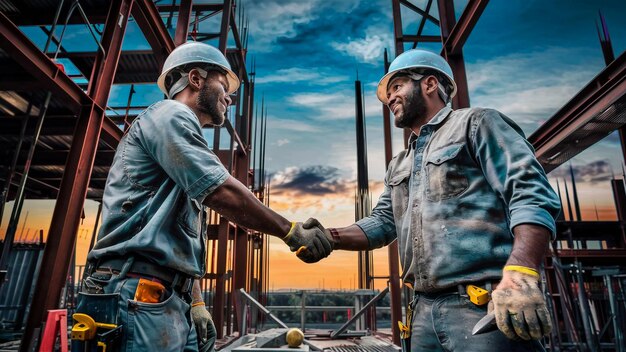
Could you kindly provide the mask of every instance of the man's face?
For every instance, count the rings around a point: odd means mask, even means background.
[[[397,128],[412,127],[418,119],[423,118],[426,113],[426,107],[425,100],[421,93],[421,87],[419,83],[406,76],[401,76],[392,79],[388,86],[387,92],[388,100],[388,106],[394,117],[394,123]]]
[[[231,100],[227,93],[228,89],[228,82],[225,75],[217,71],[209,71],[207,77],[203,85],[199,92],[197,99],[197,106],[200,112],[209,116],[210,119],[209,124],[216,126],[220,126],[224,123],[227,107],[231,104]]]

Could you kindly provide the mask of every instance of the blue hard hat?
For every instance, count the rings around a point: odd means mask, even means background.
[[[443,57],[433,52],[421,49],[413,49],[407,51],[396,57],[390,65],[388,73],[382,77],[378,84],[377,91],[377,98],[386,105],[388,103],[387,94],[387,87],[390,80],[395,74],[401,71],[415,69],[430,69],[439,72],[448,78],[452,86],[452,90],[449,94],[450,99],[456,95],[457,88],[453,78],[452,69]]]

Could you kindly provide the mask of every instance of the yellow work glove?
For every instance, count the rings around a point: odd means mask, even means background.
[[[502,279],[492,294],[493,306],[498,329],[510,339],[520,338],[524,340],[538,339],[551,332],[552,326],[549,313],[547,309],[544,296],[539,286],[540,274],[533,269],[519,266],[505,266]]]
[[[215,339],[216,333],[215,327],[213,323],[211,314],[206,310],[204,302],[197,302],[192,304],[191,311],[191,317],[193,322],[196,327],[197,334],[199,339],[201,343],[206,344],[211,336]]]
[[[296,222],[292,223],[291,230],[283,239],[293,253],[295,251],[298,258],[307,263],[314,263],[328,256],[332,251],[334,247],[334,243],[329,232],[324,229],[317,219],[311,218],[304,223]]]

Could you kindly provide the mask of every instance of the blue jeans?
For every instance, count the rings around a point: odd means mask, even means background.
[[[480,307],[470,302],[468,298],[457,293],[431,294],[424,294],[416,293],[417,302],[414,310],[411,340],[411,351],[437,351],[490,352],[542,351],[542,349],[536,349],[538,342],[534,342],[520,340],[516,341],[509,339],[497,329],[491,332],[472,336],[471,331],[476,323],[487,314],[487,305]]]
[[[112,323],[123,326],[122,331],[120,351],[198,351],[198,345],[195,327],[191,320],[189,303],[190,298],[169,289],[163,301],[158,303],[150,303],[138,302],[133,299],[139,278],[121,278],[117,275],[94,273],[85,280],[89,285],[85,284],[84,288],[79,297],[77,312],[85,313],[93,317],[97,322]],[[113,313],[106,314],[107,309]],[[108,305],[113,309],[104,308]]]

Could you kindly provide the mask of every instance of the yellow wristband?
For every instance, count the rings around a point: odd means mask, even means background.
[[[197,307],[195,306],[205,305],[205,302],[201,301],[200,302],[192,303],[191,307]]]
[[[283,239],[283,241],[287,241],[292,234],[292,232],[297,223],[292,221],[291,224],[291,225],[290,229],[288,233]]]
[[[537,270],[528,267],[516,265],[506,265],[503,270],[506,271],[515,271],[530,275],[539,278],[540,276]]]

